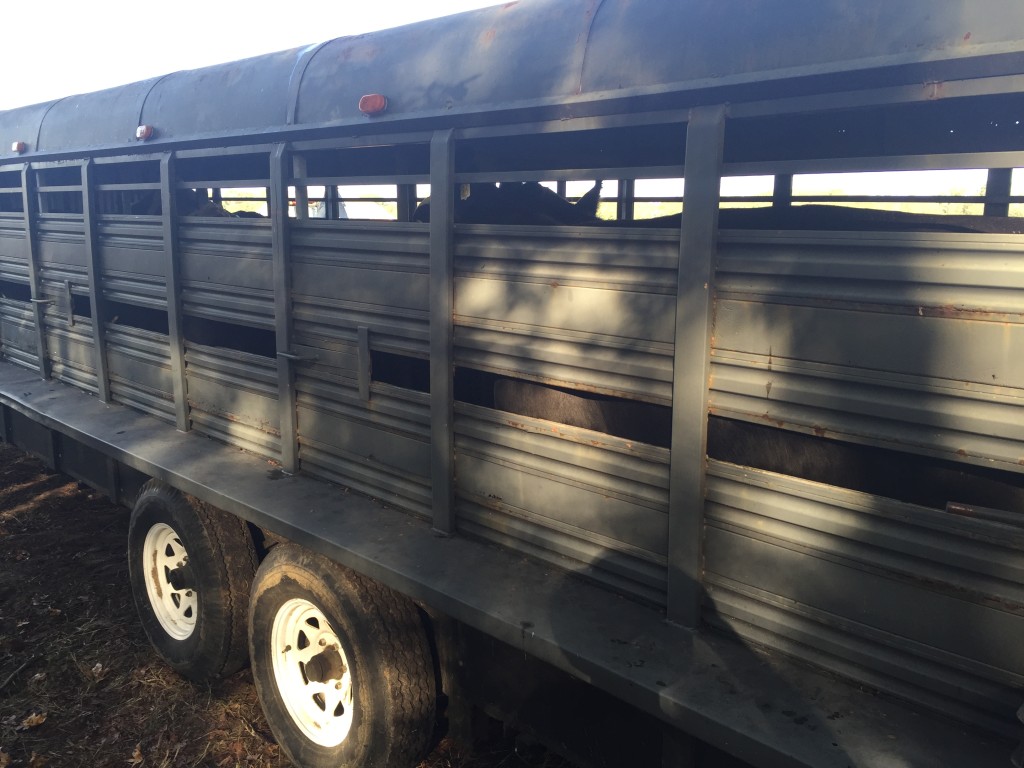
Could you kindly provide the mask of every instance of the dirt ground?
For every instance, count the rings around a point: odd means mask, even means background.
[[[40,462],[7,445],[0,445],[0,768],[86,767],[181,768],[196,766],[266,768],[292,765],[274,742],[264,719],[248,669],[212,687],[192,685],[165,666],[151,649],[140,626],[130,592],[126,558],[128,512],[87,487],[51,471]],[[508,768],[568,766],[552,755],[518,754],[510,742],[494,742],[471,753],[446,739],[419,768]]]

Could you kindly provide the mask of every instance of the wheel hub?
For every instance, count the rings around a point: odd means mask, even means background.
[[[271,633],[273,677],[286,711],[304,736],[320,746],[335,747],[345,741],[351,730],[355,715],[354,686],[350,666],[340,639],[321,610],[307,600],[296,598],[284,602],[274,617]]]
[[[142,548],[143,568],[149,604],[161,626],[171,638],[181,641],[190,637],[194,631],[198,616],[198,601],[194,575],[188,564],[188,554],[177,532],[165,523],[156,523],[147,532]]]

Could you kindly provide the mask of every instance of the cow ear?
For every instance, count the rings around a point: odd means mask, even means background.
[[[600,194],[603,183],[603,180],[596,180],[593,188],[583,195],[575,204],[578,209],[593,216],[596,216],[600,201]]]

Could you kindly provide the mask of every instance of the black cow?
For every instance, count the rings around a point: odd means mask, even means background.
[[[600,199],[602,181],[598,180],[592,188],[574,204],[537,182],[503,182],[499,185],[493,184],[471,184],[468,196],[456,195],[454,217],[458,223],[514,224],[527,225],[594,225],[601,221],[596,214]],[[415,210],[412,219],[418,222],[430,222],[430,204],[429,199],[422,202]]]

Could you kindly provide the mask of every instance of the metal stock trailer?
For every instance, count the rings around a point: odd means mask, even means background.
[[[493,8],[0,112],[0,409],[2,437],[134,508],[129,553],[139,613],[155,648],[184,675],[207,680],[251,662],[268,721],[297,765],[414,765],[442,721],[462,733],[472,704],[589,765],[1007,766],[1020,738],[1024,637],[1024,236],[1011,223],[1023,200],[1013,170],[1024,166],[1024,6],[1014,0],[800,1],[521,0]],[[1008,229],[720,226],[724,179],[766,176],[772,189],[751,203],[800,214],[793,179],[808,174],[983,169],[984,191],[965,200],[978,220],[1011,222]],[[615,226],[464,221],[458,215],[465,192],[496,183],[614,180]],[[495,393],[513,381],[659,422],[620,430],[505,407]],[[634,216],[647,180],[685,179],[670,226],[647,226]],[[836,459],[828,482],[799,470],[790,442]],[[767,461],[742,460],[724,429],[739,429]],[[929,478],[963,482],[966,498],[942,496]],[[413,220],[429,186],[430,221]]]

